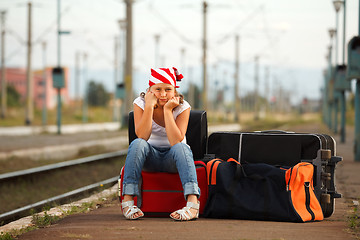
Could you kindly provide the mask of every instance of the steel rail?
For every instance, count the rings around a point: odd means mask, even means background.
[[[91,190],[95,190],[97,188],[101,187],[101,185],[104,185],[112,183],[116,183],[118,180],[118,176],[112,178],[92,184],[60,195],[43,200],[14,210],[1,214],[0,215],[0,222],[6,222],[9,220],[16,220],[20,217],[25,215],[29,213],[31,209],[38,209],[52,203],[62,201],[69,198]]]
[[[27,215],[31,209],[38,209],[51,203],[63,201],[70,198],[85,192],[98,188],[102,185],[105,185],[118,182],[118,175],[109,179],[105,180],[86,186],[77,189],[60,195],[56,196],[16,209],[10,211],[5,213],[0,214],[0,223],[7,223],[11,221],[19,219],[19,218]],[[122,157],[127,155],[127,149],[114,152],[96,155],[78,159],[48,165],[29,169],[23,170],[2,174],[0,174],[0,182],[6,180],[19,177],[27,176],[40,173],[78,165],[88,163],[94,162],[116,157]]]
[[[96,155],[78,159],[69,161],[66,161],[58,163],[28,169],[2,174],[0,174],[0,181],[5,180],[12,178],[25,176],[28,175],[35,174],[52,170],[54,170],[66,167],[73,166],[81,164],[93,162],[102,160],[115,157],[121,157],[126,155],[127,154],[127,150],[121,150],[119,151]]]

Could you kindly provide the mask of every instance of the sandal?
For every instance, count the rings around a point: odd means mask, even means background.
[[[187,202],[186,207],[183,208],[179,210],[175,211],[175,212],[179,214],[179,218],[174,218],[174,217],[170,215],[171,218],[177,221],[185,221],[196,220],[199,216],[199,211],[200,203],[198,200],[198,203]],[[197,212],[194,217],[192,213],[190,210],[190,208],[196,209],[197,211]]]
[[[121,203],[123,215],[124,215],[126,219],[133,220],[140,218],[144,216],[144,214],[138,207],[134,205],[134,201],[126,201],[128,202],[123,202]],[[135,212],[136,213],[140,213],[140,216],[136,217],[134,217]],[[124,210],[127,206],[128,208],[128,209],[125,213]]]

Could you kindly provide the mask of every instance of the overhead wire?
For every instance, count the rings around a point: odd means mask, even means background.
[[[22,46],[17,49],[10,54],[6,57],[6,60],[9,61],[14,57],[21,52],[23,47],[27,44],[27,41],[20,36],[17,32],[7,26],[6,31],[18,41]],[[42,38],[52,30],[54,24],[56,25],[56,20],[55,23],[51,23],[53,24],[45,30],[33,43],[33,45],[35,45],[39,43],[41,43]],[[63,14],[67,13],[70,9],[70,5],[61,13]]]
[[[6,30],[6,32],[10,34],[12,36],[21,44],[26,44],[26,42],[18,33],[11,29],[12,28],[7,27]]]
[[[169,27],[170,30],[176,35],[185,43],[189,44],[196,45],[197,43],[189,39],[183,34],[169,21],[158,11],[153,7],[149,8],[148,8],[150,12],[154,14],[154,16],[155,16],[161,20],[161,22],[162,22]]]
[[[84,27],[83,30],[83,34],[80,34],[72,33],[72,36],[86,43],[95,53],[95,55],[92,54],[90,55],[95,57],[90,57],[88,64],[91,65],[100,60],[103,59],[109,64],[112,66],[114,64],[113,62],[114,60],[109,55],[104,52],[102,48],[100,48],[96,42],[92,38],[84,36],[84,34],[88,32],[93,32]],[[100,14],[96,11],[95,11],[91,8],[87,8],[86,12],[93,12],[91,13],[96,14],[102,19],[107,16]],[[76,22],[82,22],[82,18],[77,18],[77,15],[72,15],[72,17],[77,19]],[[113,36],[107,36],[106,39],[107,40],[113,39]],[[85,22],[82,23],[86,24]]]
[[[217,45],[219,45],[223,44],[236,33],[240,31],[246,24],[250,22],[249,20],[250,20],[256,16],[263,8],[264,5],[262,4],[259,6],[244,19],[231,31],[225,34],[216,41]]]
[[[43,38],[52,31],[53,31],[55,26],[57,26],[57,19],[56,19],[39,35],[36,39],[33,44],[38,44],[42,42],[42,38]],[[65,9],[61,12],[61,15],[62,17],[68,13],[69,13],[71,9],[71,5],[66,6],[68,7],[63,8]]]
[[[103,51],[102,51],[100,47],[95,44],[92,39],[88,39],[86,40],[88,44],[92,46],[95,51],[99,54],[97,55],[102,57],[102,58],[107,60],[109,64],[113,64],[113,59],[107,55],[103,53],[105,52]]]
[[[10,62],[12,58],[19,54],[23,49],[26,42],[21,36],[11,29],[12,28],[7,27],[6,30],[6,31],[9,35],[13,37],[19,42],[21,46],[16,49],[17,50],[12,51],[9,55],[5,56],[6,62]]]
[[[6,58],[6,62],[10,62],[12,58],[19,54],[23,49],[23,47],[19,47],[21,48],[18,48],[14,51],[10,53],[10,54],[5,57]]]

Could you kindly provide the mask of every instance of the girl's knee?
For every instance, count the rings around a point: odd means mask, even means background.
[[[130,145],[133,144],[143,144],[147,143],[147,141],[141,138],[137,138],[133,140],[130,144]]]
[[[144,148],[148,146],[148,145],[147,141],[141,138],[138,138],[134,139],[131,143],[130,142],[129,149],[134,147],[139,148]]]
[[[182,150],[187,151],[191,151],[190,147],[186,144],[181,142],[178,143],[172,146],[170,150],[175,151],[182,149]]]
[[[150,147],[147,141],[143,139],[139,138],[137,138],[130,143],[128,150],[128,154],[126,160],[131,159],[135,160],[141,158],[141,159],[146,157],[149,153],[150,149]]]
[[[180,159],[184,158],[190,161],[194,161],[192,152],[190,148],[187,144],[183,143],[180,142],[171,147],[170,152],[172,156],[176,159],[180,158]]]

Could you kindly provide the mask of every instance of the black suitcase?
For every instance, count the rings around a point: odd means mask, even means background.
[[[193,153],[194,160],[203,160],[207,158],[206,153],[206,149],[208,134],[207,116],[206,111],[194,110],[190,111],[189,121],[187,129],[186,136],[187,144],[190,146]],[[134,117],[134,113],[132,110],[129,114],[128,129],[128,138],[129,144],[135,139],[137,138],[135,131]]]
[[[341,198],[341,194],[337,193],[335,183],[335,172],[336,164],[343,158],[336,156],[336,142],[331,136],[324,134],[298,133],[278,131],[267,131],[263,132],[215,132],[210,135],[208,139],[208,154],[215,154],[216,158],[224,159],[233,158],[242,163],[264,163],[276,166],[286,166],[291,167],[302,161],[311,162],[315,167],[314,186],[316,195],[321,205],[325,217],[329,217],[333,214],[335,205],[335,198]]]

